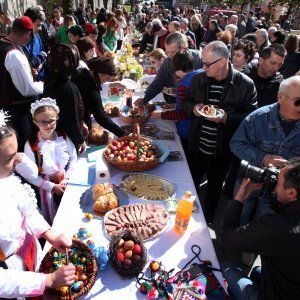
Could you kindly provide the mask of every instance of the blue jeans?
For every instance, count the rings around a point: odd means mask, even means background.
[[[238,267],[226,262],[222,262],[224,263],[220,263],[221,269],[222,269],[224,278],[228,281],[228,290],[230,299],[235,300],[260,300],[261,298],[260,286],[261,272],[261,267],[255,267],[252,271],[250,277],[249,277]]]

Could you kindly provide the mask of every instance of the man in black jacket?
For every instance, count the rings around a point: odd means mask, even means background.
[[[227,248],[255,253],[261,255],[261,267],[255,270],[256,276],[255,281],[252,275],[248,277],[238,268],[228,264],[223,264],[223,268],[224,276],[228,281],[230,296],[234,299],[256,300],[261,299],[265,299],[280,300],[299,299],[300,291],[300,279],[299,275],[300,261],[300,158],[293,159],[286,163],[286,167],[280,170],[275,191],[277,195],[277,202],[273,205],[277,214],[267,214],[245,226],[239,226],[241,213],[244,201],[252,190],[261,187],[257,184],[251,183],[249,179],[244,180],[235,199],[229,203],[219,232],[218,239],[221,245]]]
[[[286,55],[286,51],[283,45],[277,44],[272,44],[272,45],[265,47],[260,53],[259,61],[257,66],[249,64],[247,68],[244,69],[243,73],[245,74],[253,80],[257,91],[257,95],[258,107],[260,107],[271,104],[277,102],[277,95],[281,81],[283,80],[283,77],[279,70],[283,64]]]
[[[207,192],[204,201],[204,213],[208,224],[213,221],[224,179],[228,170],[231,158],[231,153],[229,147],[229,142],[233,134],[243,119],[252,111],[256,108],[256,90],[253,81],[243,74],[233,69],[229,61],[229,52],[227,47],[223,42],[215,41],[210,43],[203,49],[202,56],[202,64],[205,71],[193,77],[192,83],[185,101],[182,102],[183,109],[192,120],[189,136],[189,150],[190,168],[196,188],[197,190],[204,174],[207,174]],[[213,105],[218,108],[220,113],[213,118],[207,118],[202,116],[199,112],[205,105]]]

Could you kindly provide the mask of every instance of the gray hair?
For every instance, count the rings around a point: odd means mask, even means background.
[[[268,33],[266,29],[262,28],[263,29],[259,29],[256,31],[257,33],[258,34],[266,40],[268,39]]]
[[[206,45],[203,50],[210,50],[213,54],[213,55],[217,57],[221,57],[227,59],[228,61],[229,57],[229,51],[227,47],[224,42],[220,41],[213,41]]]
[[[297,88],[300,88],[300,76],[293,76],[286,79],[281,82],[279,88],[278,93],[286,94],[289,87],[292,86],[297,86]]]
[[[236,32],[237,30],[237,26],[233,24],[228,24],[225,28],[225,30],[231,31],[229,30],[232,29]]]
[[[182,35],[178,32],[174,32],[174,33],[169,34],[166,39],[165,44],[168,45],[176,43],[179,49],[180,48],[183,46],[184,42]]]
[[[182,24],[188,25],[189,21],[188,23],[188,19],[184,18],[183,17],[180,21],[180,23],[184,23]]]
[[[153,19],[151,23],[152,27],[156,24],[160,26],[160,27],[164,27],[163,26],[160,19],[158,18],[154,18],[156,19]]]

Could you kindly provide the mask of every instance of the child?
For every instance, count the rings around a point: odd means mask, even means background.
[[[103,39],[106,55],[111,56],[116,52],[117,48],[118,35],[116,31],[118,28],[118,22],[116,18],[114,17],[112,17],[108,22],[106,30],[106,33]]]
[[[22,166],[22,176],[28,175],[31,178],[35,178],[37,174],[37,167],[30,161],[32,165],[24,160],[23,156],[17,152],[18,145],[15,130],[6,124],[7,116],[4,112],[0,110],[0,155],[1,159],[0,168],[0,185],[1,195],[0,202],[1,206],[0,217],[0,299],[6,298],[29,297],[43,295],[45,288],[55,288],[73,284],[75,276],[75,268],[71,263],[67,266],[63,266],[55,272],[50,274],[36,273],[41,253],[41,248],[38,242],[37,238],[42,237],[52,244],[58,251],[65,252],[66,247],[71,247],[71,242],[65,235],[56,235],[40,214],[37,208],[35,194],[28,184],[22,184],[20,178],[17,177],[13,170]]]
[[[182,109],[182,101],[184,100],[193,77],[203,71],[202,69],[197,70],[193,71],[194,67],[194,60],[192,55],[187,51],[181,51],[174,56],[172,60],[172,66],[175,73],[177,77],[181,79],[176,92],[176,109],[171,111],[154,111],[151,116],[155,118],[160,118],[167,120],[172,120],[176,121],[177,132],[181,139],[182,145],[185,151],[187,150],[187,142],[191,121],[186,114]]]
[[[24,151],[30,159],[37,164],[39,171],[39,175],[36,180],[28,180],[39,188],[41,197],[41,210],[43,215],[48,222],[52,224],[55,215],[59,204],[60,198],[63,194],[77,158],[76,150],[74,145],[68,137],[62,132],[55,131],[58,118],[59,109],[55,100],[48,98],[43,98],[30,105],[34,124],[40,129],[37,133],[29,138],[25,145]]]

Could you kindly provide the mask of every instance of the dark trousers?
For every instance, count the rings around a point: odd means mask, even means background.
[[[18,146],[18,150],[19,152],[23,152],[25,143],[26,142],[28,137],[33,134],[36,130],[34,127],[30,111],[30,104],[32,103],[23,103],[21,104],[0,106],[3,110],[7,111],[10,116],[9,121],[10,125],[16,130],[17,134]]]
[[[212,222],[214,218],[215,211],[218,205],[223,183],[229,168],[231,161],[231,156],[221,159],[217,159],[212,156],[206,155],[200,152],[196,154],[189,152],[189,164],[192,175],[197,191],[204,175],[206,174],[207,178],[207,186],[205,199],[202,202],[204,212],[207,222]]]
[[[123,40],[117,40],[117,50],[120,50],[122,45]]]

